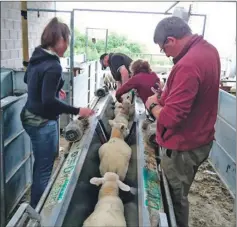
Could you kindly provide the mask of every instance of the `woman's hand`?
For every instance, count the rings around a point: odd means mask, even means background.
[[[95,114],[95,111],[89,108],[80,108],[79,113],[80,116],[83,117],[87,117],[91,116]]]
[[[60,99],[65,99],[66,97],[66,93],[62,88],[59,92],[59,95]]]

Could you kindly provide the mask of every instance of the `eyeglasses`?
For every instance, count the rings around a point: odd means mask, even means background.
[[[160,49],[160,53],[164,53],[165,51],[165,47],[164,47],[168,40],[167,38],[166,38],[161,48]]]

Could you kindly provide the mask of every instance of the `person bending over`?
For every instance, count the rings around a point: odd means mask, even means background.
[[[108,66],[114,79],[117,83],[117,89],[126,82],[130,78],[130,74],[129,67],[132,61],[132,59],[126,55],[121,53],[108,53],[110,54],[105,53],[100,56],[100,62],[102,66],[102,70],[105,70]]]
[[[130,67],[131,75],[132,77],[123,85],[116,91],[116,97],[117,101],[122,102],[121,97],[124,94],[128,92],[133,89],[136,89],[136,91],[138,95],[142,100],[145,105],[146,102],[148,97],[152,96],[154,94],[151,88],[157,86],[157,84],[160,85],[160,80],[157,74],[151,70],[149,63],[146,61],[140,59],[133,62],[132,63]]]

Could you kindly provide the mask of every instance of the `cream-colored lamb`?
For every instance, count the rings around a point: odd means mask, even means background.
[[[117,123],[113,120],[109,120],[109,124],[111,125],[112,129],[110,140],[106,143],[102,145],[99,149],[100,166],[99,167],[101,175],[102,177],[107,172],[113,172],[118,174],[121,181],[124,181],[125,178],[127,173],[130,159],[131,158],[132,150],[124,140],[124,138],[128,135],[129,131],[128,132],[127,126],[121,123]]]
[[[112,172],[108,172],[104,174],[104,177],[100,178],[95,177],[90,180],[90,183],[98,186],[102,184],[102,186],[99,192],[98,201],[92,214],[84,221],[83,226],[84,227],[126,227],[126,223],[124,213],[124,207],[122,202],[118,195],[119,195],[119,188],[124,191],[130,191],[130,187],[119,180],[119,176]]]

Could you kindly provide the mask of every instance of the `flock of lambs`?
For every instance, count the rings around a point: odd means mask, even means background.
[[[123,102],[121,103],[116,102],[114,112],[115,118],[108,121],[112,129],[110,138],[108,142],[103,144],[99,149],[98,154],[99,152],[100,165],[99,167],[101,178],[94,177],[90,179],[90,183],[98,186],[102,184],[98,197],[98,201],[93,212],[83,223],[83,227],[94,227],[92,226],[100,227],[105,226],[116,227],[114,226],[126,227],[126,223],[124,213],[124,206],[119,194],[119,189],[129,192],[134,194],[133,188],[123,183],[127,173],[130,159],[132,154],[132,150],[128,144],[124,140],[129,133],[129,121],[132,116],[133,118],[134,110],[134,106],[132,103],[132,95],[129,93],[123,95]],[[106,85],[113,89],[116,87]]]

